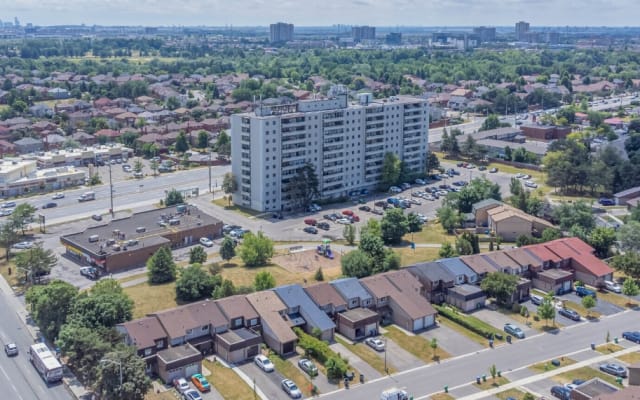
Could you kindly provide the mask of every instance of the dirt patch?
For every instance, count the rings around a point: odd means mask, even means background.
[[[324,275],[339,275],[341,268],[341,254],[333,252],[333,259],[328,258],[318,254],[315,250],[306,250],[304,251],[294,251],[284,255],[280,255],[272,258],[272,262],[292,273],[302,273],[315,272],[318,268],[322,268]]]

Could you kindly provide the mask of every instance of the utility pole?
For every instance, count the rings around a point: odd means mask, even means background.
[[[112,167],[110,162],[109,165],[109,177],[110,197],[110,212],[113,219],[114,215],[114,211],[113,196],[113,191],[112,172]]]
[[[208,167],[209,167],[208,171],[209,185],[209,189],[212,195],[212,199],[214,196],[214,191],[212,185],[212,151],[210,145],[208,149],[209,151],[209,158]]]

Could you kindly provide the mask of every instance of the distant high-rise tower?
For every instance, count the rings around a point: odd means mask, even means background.
[[[281,42],[287,42],[293,40],[293,33],[294,25],[286,23],[278,22],[280,23],[272,24],[270,26],[270,42],[274,43]]]
[[[387,44],[392,45],[400,45],[402,42],[402,33],[398,32],[391,32],[386,35],[385,40]]]
[[[352,29],[352,37],[355,42],[359,42],[363,40],[375,40],[376,31],[376,27],[364,26],[353,26]]]
[[[14,17],[14,26],[16,27],[20,27],[20,23],[17,17]]]
[[[478,36],[479,41],[483,43],[486,42],[491,42],[495,41],[496,35],[496,28],[494,27],[487,27],[481,26],[483,27],[477,27],[473,29],[474,34]]]
[[[529,31],[531,25],[527,22],[521,21],[517,23],[516,22],[515,28],[516,40],[519,41],[527,41],[527,35]]]

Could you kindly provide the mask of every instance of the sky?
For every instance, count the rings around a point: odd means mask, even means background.
[[[532,26],[639,26],[640,0],[0,0],[0,20],[11,21],[17,17],[23,25],[30,22],[36,25],[57,25],[61,24],[170,26],[174,25],[197,26],[264,26],[276,22],[287,22],[299,26],[329,26],[337,24],[385,26],[512,26],[519,20],[529,21]]]

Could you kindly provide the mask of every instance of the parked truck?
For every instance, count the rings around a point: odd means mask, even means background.
[[[79,202],[83,202],[93,200],[95,200],[95,192],[86,192],[82,194],[81,194],[78,199]]]
[[[392,388],[386,390],[381,393],[380,400],[408,400],[409,398],[408,393],[404,390],[396,388]]]
[[[37,343],[29,347],[29,358],[36,369],[47,383],[57,382],[61,380],[63,376],[63,368],[58,360],[45,343]]]

